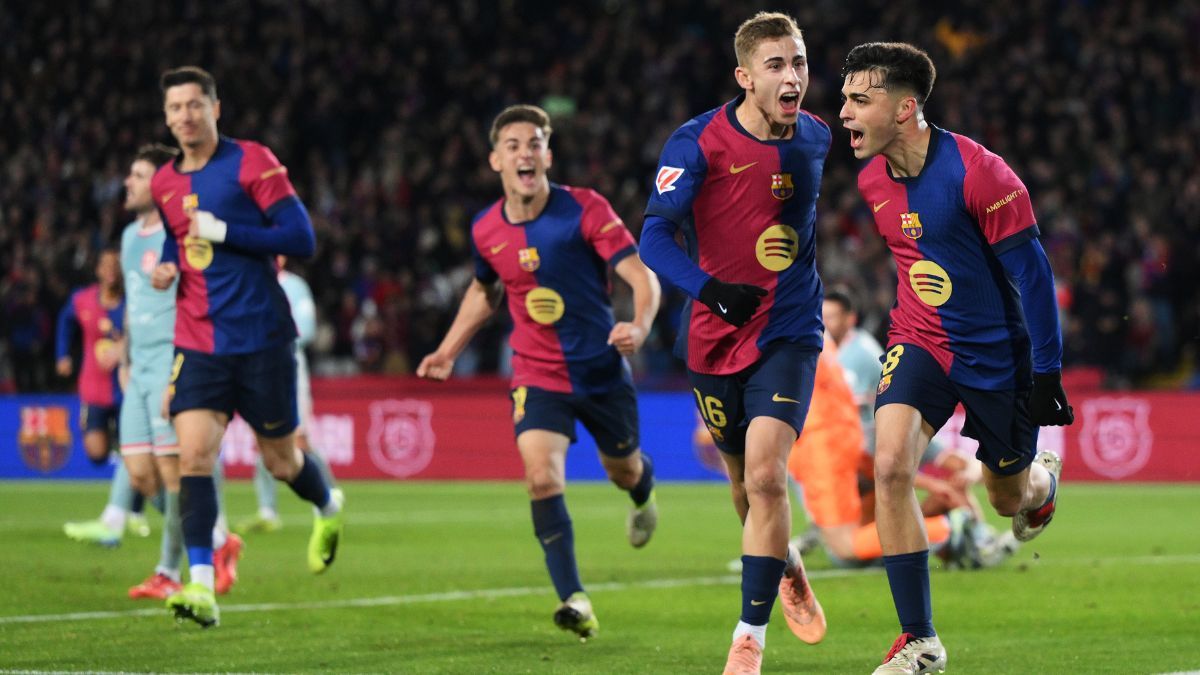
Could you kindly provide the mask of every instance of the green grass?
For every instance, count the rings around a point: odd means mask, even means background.
[[[632,550],[623,539],[627,498],[605,484],[574,484],[568,491],[583,578],[601,621],[600,636],[582,645],[550,622],[555,604],[520,484],[468,483],[349,483],[346,539],[333,569],[319,578],[307,574],[304,555],[310,520],[307,507],[281,488],[286,528],[279,533],[249,537],[237,587],[222,599],[222,625],[209,631],[174,623],[156,603],[127,600],[126,589],[147,575],[157,559],[159,522],[149,540],[130,539],[113,551],[68,542],[59,529],[64,520],[94,517],[102,506],[108,486],[99,484],[0,482],[0,610],[0,670],[490,673],[714,673],[722,666],[740,606],[737,583],[724,566],[738,554],[739,529],[723,484],[670,484],[659,486],[660,529],[646,549]],[[1200,540],[1196,528],[1200,491],[1193,486],[1066,485],[1055,522],[1048,532],[1001,568],[975,572],[933,571],[935,616],[954,673],[1156,673],[1200,668],[1195,635],[1200,622]],[[793,639],[777,610],[768,632],[765,672],[865,673],[877,663],[898,631],[885,577],[879,572],[842,573],[818,553],[807,562],[828,617],[829,635],[815,648]],[[231,483],[226,496],[234,518],[254,511],[249,483]],[[93,617],[14,622],[13,617],[100,612]]]

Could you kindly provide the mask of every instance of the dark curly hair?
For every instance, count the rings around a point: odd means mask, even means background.
[[[843,78],[855,73],[877,74],[881,80],[877,82],[872,82],[872,86],[879,86],[890,92],[897,89],[911,90],[919,105],[923,106],[931,93],[936,76],[936,68],[926,52],[910,44],[895,42],[872,42],[856,46],[848,53],[842,73]]]

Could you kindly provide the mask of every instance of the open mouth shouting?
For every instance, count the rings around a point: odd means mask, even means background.
[[[781,111],[785,116],[793,116],[798,115],[800,96],[799,92],[792,91],[782,94],[779,98],[779,103]]]
[[[850,134],[850,145],[853,150],[861,150],[864,144],[865,136],[864,132],[848,127],[846,127]]]
[[[519,183],[524,187],[532,189],[536,184],[537,173],[535,168],[531,166],[521,166],[517,168],[517,175]]]

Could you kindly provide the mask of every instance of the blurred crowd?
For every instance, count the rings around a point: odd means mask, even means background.
[[[553,181],[597,188],[637,235],[662,142],[683,121],[734,97],[732,34],[742,19],[772,5],[714,0],[592,0],[570,3],[530,0],[146,1],[66,0],[58,3],[4,3],[0,8],[0,215],[0,388],[40,391],[70,386],[53,376],[53,319],[73,287],[91,282],[97,251],[116,244],[129,215],[121,210],[123,176],[138,144],[170,140],[162,120],[158,75],[166,68],[189,63],[204,66],[217,77],[223,134],[265,142],[285,164],[318,229],[318,254],[299,268],[315,291],[321,326],[312,354],[317,373],[409,372],[445,331],[471,274],[469,233],[472,216],[499,196],[499,181],[487,166],[487,129],[496,112],[515,102],[537,102],[553,115]],[[1057,277],[1068,364],[1101,367],[1109,386],[1186,386],[1195,369],[1200,321],[1200,45],[1200,1],[924,2],[816,0],[787,7],[805,30],[812,78],[804,104],[835,130],[819,207],[819,263],[825,282],[845,284],[860,297],[865,327],[883,335],[897,279],[889,256],[854,185],[858,165],[837,120],[841,65],[850,46],[869,40],[904,40],[928,49],[939,71],[926,114],[931,122],[979,140],[1010,163],[1027,184]],[[682,296],[671,290],[637,370],[646,378],[674,378],[681,370],[668,352],[678,326]],[[460,372],[505,372],[506,320],[489,325],[459,362]],[[617,314],[630,314],[627,292],[617,288]]]

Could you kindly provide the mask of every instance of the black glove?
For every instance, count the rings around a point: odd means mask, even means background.
[[[753,285],[724,283],[712,277],[702,288],[699,295],[699,300],[713,311],[720,318],[737,327],[745,325],[757,310],[762,298],[768,294],[767,290]]]
[[[1061,381],[1061,371],[1033,375],[1033,386],[1029,401],[1029,408],[1032,421],[1039,426],[1062,426],[1072,424],[1074,420],[1073,409],[1068,403]]]

